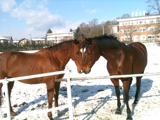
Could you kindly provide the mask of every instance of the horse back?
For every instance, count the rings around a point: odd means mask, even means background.
[[[30,75],[44,73],[57,71],[57,69],[55,63],[53,61],[55,60],[51,60],[51,58],[44,52],[46,51],[40,51],[36,53],[31,53],[13,52],[5,52],[0,55],[0,68],[1,66],[0,73],[0,78],[2,75],[3,79],[5,77],[16,77]]]
[[[128,45],[127,44],[128,49],[132,56],[133,61],[132,65],[133,69],[133,73],[136,74],[136,73],[140,73],[144,72],[144,70],[147,64],[147,50],[145,46],[141,43],[139,42],[134,42],[136,43],[132,43]]]

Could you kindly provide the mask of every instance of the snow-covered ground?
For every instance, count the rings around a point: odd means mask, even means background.
[[[122,115],[115,115],[115,111],[117,107],[117,100],[114,87],[109,79],[104,80],[100,79],[97,80],[83,80],[71,82],[72,94],[72,99],[74,119],[77,120],[109,120],[125,120],[127,115],[126,112],[126,107],[123,101],[123,94],[122,83],[120,84],[121,98],[122,107],[121,105]],[[160,110],[160,76],[147,76],[142,78],[141,87],[140,98],[139,102],[136,106],[132,104],[134,100],[134,97],[136,89],[136,83],[135,85],[136,80],[134,78],[129,94],[130,98],[129,102],[133,117],[134,120],[151,120],[149,119],[159,120],[160,116],[159,112]],[[46,109],[48,108],[47,97],[46,92],[46,88],[45,84],[30,85],[21,83],[16,81],[14,87],[12,91],[11,98],[13,109],[19,114],[12,119],[17,120],[25,119],[25,117],[21,119],[17,117],[31,111]],[[145,70],[145,73],[160,72],[160,47],[158,47],[154,44],[144,44],[147,46],[148,54],[148,64]],[[97,76],[108,75],[106,67],[107,62],[102,56],[96,63],[93,67],[91,73],[87,75],[85,74],[79,74],[77,73],[75,64],[71,59],[67,65],[73,72],[70,76],[72,77],[89,76]],[[59,97],[59,106],[63,105],[67,103],[67,97],[66,82],[62,82],[61,85]],[[61,120],[69,120],[68,113],[68,109],[63,109],[65,110],[61,110],[62,116],[58,116],[53,113],[54,119]],[[27,120],[48,120],[47,114],[42,114],[38,115],[29,116]],[[0,118],[4,118],[6,111],[6,104],[5,100],[0,109]],[[54,101],[53,105],[54,106]]]

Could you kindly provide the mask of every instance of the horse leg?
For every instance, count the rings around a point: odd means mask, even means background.
[[[136,84],[137,88],[135,96],[134,104],[137,104],[138,102],[139,95],[140,91],[141,83],[141,78],[143,77],[137,77],[137,81]]]
[[[11,101],[10,98],[12,89],[14,85],[14,82],[9,82],[8,85],[9,97],[10,109],[12,117],[13,116],[17,115],[16,114],[13,110],[11,105]]]
[[[132,83],[132,79],[133,81],[132,77],[128,79],[130,79],[129,82],[130,80],[129,85],[128,94]],[[123,93],[123,98],[125,98],[125,97],[124,92]],[[124,100],[123,102],[125,103],[125,99]]]
[[[130,82],[129,84],[129,88],[128,92],[129,92],[133,79],[132,77],[128,79],[131,79],[129,80]]]
[[[119,80],[117,79],[111,79],[112,83],[114,84],[117,98],[117,108],[115,113],[117,114],[121,114],[121,111],[120,106],[121,108],[120,95],[119,84]]]
[[[60,82],[55,82],[54,93],[55,103],[55,107],[58,107],[58,98],[60,85]],[[58,112],[58,116],[60,116],[62,114],[58,111],[60,110],[56,111]]]
[[[123,79],[123,85],[124,93],[124,97],[127,108],[127,120],[132,120],[131,111],[129,107],[129,102],[128,104],[129,98],[129,91],[130,79],[129,78],[127,79]]]
[[[1,82],[0,85],[0,107],[2,103],[2,88],[3,84]]]
[[[48,102],[48,108],[52,108],[53,95],[54,91],[54,80],[50,80],[50,81],[46,83],[47,88]],[[53,120],[52,115],[52,113],[50,112],[48,112],[48,116],[50,120]]]

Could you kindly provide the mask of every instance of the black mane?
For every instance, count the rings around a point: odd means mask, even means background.
[[[104,36],[100,36],[91,38],[86,38],[86,43],[88,40],[88,42],[92,40],[96,42],[96,43],[99,47],[100,48],[106,47],[111,48],[117,49],[120,48],[127,48],[127,46],[123,43],[117,40],[117,37],[115,37],[112,35],[102,35]],[[87,43],[86,45],[85,41],[83,45],[85,45],[86,47]]]

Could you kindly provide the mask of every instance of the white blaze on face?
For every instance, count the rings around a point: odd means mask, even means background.
[[[81,47],[80,52],[83,53],[83,48],[82,49]]]
[[[82,49],[84,48],[81,48],[80,51],[82,53],[82,57],[83,59],[83,55],[86,50],[86,48]]]
[[[83,52],[87,51],[86,50],[86,48],[84,48]]]

